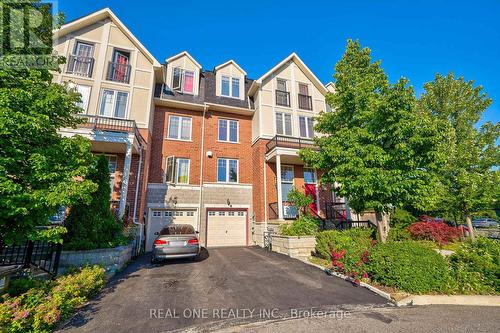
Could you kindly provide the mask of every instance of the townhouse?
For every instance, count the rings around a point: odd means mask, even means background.
[[[324,96],[333,90],[333,84],[323,85],[294,52],[255,80],[249,78],[245,70],[236,61],[227,59],[213,68],[205,69],[188,51],[173,55],[160,64],[108,8],[63,25],[55,34],[55,51],[67,58],[67,62],[55,76],[54,80],[78,91],[82,96],[80,116],[86,121],[75,129],[61,129],[61,135],[81,135],[91,139],[93,152],[108,156],[112,191],[111,201],[120,216],[126,215],[145,226],[145,250],[150,250],[157,233],[169,223],[189,223],[199,232],[201,243],[207,246],[239,246],[262,244],[264,231],[296,218],[297,210],[286,198],[294,187],[315,198],[311,210],[318,218],[327,219],[340,212],[345,219],[350,209],[329,188],[318,184],[318,172],[304,165],[298,154],[300,148],[314,148],[314,118],[321,112],[328,111]]]

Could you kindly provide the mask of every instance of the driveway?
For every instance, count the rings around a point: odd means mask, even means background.
[[[98,299],[92,302],[60,329],[64,332],[160,332],[190,328],[194,330],[209,330],[258,321],[297,316],[310,310],[328,312],[356,311],[377,307],[389,306],[386,300],[364,288],[354,286],[350,283],[327,275],[318,269],[291,258],[255,247],[209,249],[199,261],[178,260],[152,266],[149,262],[149,256],[145,255],[129,266],[112,280]]]

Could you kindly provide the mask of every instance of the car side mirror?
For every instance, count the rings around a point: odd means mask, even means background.
[[[155,232],[154,235],[159,235],[159,232]]]

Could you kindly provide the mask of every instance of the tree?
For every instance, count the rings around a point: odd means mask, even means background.
[[[464,219],[470,231],[470,235],[473,240],[474,236],[471,220],[471,214],[479,210],[490,209],[498,201],[500,188],[498,167],[500,155],[500,150],[496,143],[499,137],[500,129],[500,124],[488,122],[479,127],[478,123],[483,113],[492,102],[482,90],[482,86],[474,87],[473,81],[465,81],[462,77],[455,79],[452,72],[445,76],[436,75],[435,80],[424,85],[425,91],[419,101],[419,109],[425,114],[434,118],[438,124],[442,135],[442,143],[440,147],[446,159],[437,172],[445,189],[441,206],[443,210],[453,216],[458,216]]]
[[[389,230],[387,215],[395,208],[410,205],[420,208],[432,206],[437,200],[437,192],[432,184],[437,184],[436,177],[430,172],[440,160],[435,147],[438,140],[437,129],[430,118],[417,113],[414,92],[405,79],[401,79],[395,84],[390,84],[379,62],[371,62],[370,49],[361,47],[359,42],[349,40],[343,58],[335,65],[335,93],[327,96],[328,103],[332,106],[333,112],[323,113],[318,117],[315,129],[320,135],[314,139],[319,150],[301,150],[301,157],[309,164],[324,171],[321,178],[322,183],[332,185],[338,194],[348,199],[351,207],[358,212],[371,208],[376,211],[379,239],[384,242]]]
[[[310,215],[310,206],[314,201],[311,195],[305,195],[307,194],[300,192],[298,189],[294,188],[288,193],[287,199],[298,209],[299,215],[303,215],[308,216]]]
[[[109,247],[114,245],[114,241],[121,237],[122,226],[115,218],[111,212],[109,203],[111,192],[110,187],[109,168],[107,159],[102,155],[97,158],[96,166],[89,175],[88,179],[94,182],[98,186],[97,190],[93,195],[91,201],[87,203],[83,202],[77,204],[72,207],[65,223],[68,232],[65,238],[66,248],[78,250],[84,250]]]
[[[72,116],[80,110],[75,104],[80,98],[77,93],[52,82],[52,76],[48,68],[9,68],[1,67],[0,73],[0,246],[5,243],[12,243],[25,237],[32,231],[34,226],[47,224],[49,216],[53,214],[60,205],[69,206],[78,201],[90,200],[92,192],[96,190],[96,185],[86,178],[94,160],[90,150],[92,144],[82,137],[62,138],[56,131],[63,127],[75,127],[80,121]],[[8,50],[4,46],[2,56],[30,54],[40,54],[45,51],[33,49]],[[16,4],[4,2],[2,11],[4,22],[8,12],[5,6],[34,6],[38,1],[32,3],[22,2]],[[51,34],[52,22],[45,19],[41,29]],[[3,43],[8,39],[11,27],[5,23],[3,33]]]

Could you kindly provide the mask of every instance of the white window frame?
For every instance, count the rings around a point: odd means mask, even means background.
[[[240,179],[239,174],[239,161],[238,159],[230,158],[218,158],[217,161],[217,168],[216,172],[217,182],[220,183],[224,183],[235,184],[239,183]],[[219,161],[221,160],[225,160],[226,162],[226,173],[225,180],[221,182],[218,178],[219,172]],[[230,171],[229,164],[230,161],[236,161],[237,171],[236,178],[237,178],[235,182],[233,181],[229,181],[229,175]]]
[[[275,120],[276,134],[280,135],[289,136],[293,136],[294,129],[293,128],[293,116],[291,113],[285,112],[275,112]],[[290,125],[291,133],[289,134],[286,133],[286,124],[285,119],[287,115],[290,117]],[[277,121],[278,117],[281,117],[282,124],[282,128],[281,129],[282,133],[278,133]]]
[[[117,90],[105,88],[103,88],[100,94],[100,98],[97,111],[99,116],[102,117],[112,118],[123,119],[128,119],[129,115],[129,105],[130,93],[127,91]],[[102,115],[101,112],[102,105],[105,91],[109,91],[113,92],[113,116]],[[124,93],[127,95],[125,109],[125,114],[123,118],[117,117],[116,116],[116,109],[117,97],[118,93]]]
[[[242,80],[241,77],[227,75],[223,74],[222,76],[221,74],[220,85],[220,96],[225,97],[237,99],[241,99],[241,88],[240,90]],[[222,83],[224,79],[227,79],[229,84],[229,94],[227,95],[223,94]],[[234,96],[233,85],[233,80],[238,80],[238,88],[237,93],[238,91],[238,96]]]
[[[189,184],[190,176],[190,159],[188,158],[180,157],[176,157],[172,155],[165,158],[165,170],[164,181],[165,183],[176,184]],[[187,160],[188,162],[188,166],[187,181],[185,182],[178,182],[179,176],[179,161],[182,160]],[[172,161],[172,168],[171,173],[172,174],[168,175],[169,171],[169,166],[168,166],[170,158]]]
[[[162,212],[157,210],[156,210],[152,212],[152,216],[155,217],[160,217],[162,216]]]
[[[219,117],[218,122],[217,141],[221,142],[234,143],[239,143],[239,121],[234,119],[224,118],[220,118]],[[236,122],[237,130],[237,134],[236,141],[231,141],[230,138],[230,123],[232,122]],[[227,124],[226,129],[226,140],[221,140],[219,134],[221,130],[221,126],[220,125],[221,121],[226,121]]]
[[[88,110],[89,103],[92,90],[92,86],[77,84],[75,88],[77,93],[79,93],[81,96],[81,102],[78,102],[75,104],[83,110],[83,113],[87,114]],[[79,90],[79,88],[83,88],[88,89],[88,93],[86,96],[86,100],[84,100],[84,94],[82,94]]]
[[[185,69],[179,66],[177,66],[172,68],[172,74],[171,85],[172,89],[180,93],[194,95],[196,90],[196,86],[197,80],[196,72],[195,70]],[[190,93],[190,91],[185,91],[184,89],[185,77],[186,72],[189,72],[193,74],[193,89]],[[175,87],[174,84],[174,71],[179,69],[180,73],[179,87]]]
[[[294,183],[295,175],[294,170],[294,166],[292,165],[281,165],[282,170],[281,171],[281,176],[282,174],[281,181],[283,183],[292,184]],[[292,177],[292,179],[291,180],[285,179],[283,179],[283,174],[284,176],[283,169],[288,169],[286,168],[291,169]]]
[[[304,167],[303,170],[304,176],[303,174],[304,184],[317,184],[318,180],[317,179],[317,174],[315,169],[310,167]],[[306,180],[305,176],[306,170],[308,170],[312,171],[314,177],[314,181],[312,182],[306,182]]]
[[[314,128],[314,117],[299,115],[298,120],[298,124],[299,136],[302,138],[313,139],[314,137],[314,129],[313,130],[312,136],[310,136],[308,123],[309,121],[312,122],[312,128]],[[300,118],[305,118],[305,126],[306,136],[302,136],[300,128]]]
[[[193,123],[192,117],[189,117],[177,115],[169,115],[168,119],[167,130],[167,139],[171,140],[186,141],[192,141],[192,128],[193,126],[192,121]],[[182,120],[185,119],[189,119],[190,122],[189,139],[182,139],[182,134],[181,136],[182,130]],[[178,132],[176,133],[176,137],[170,137],[170,127],[171,119],[176,117],[179,118]]]

